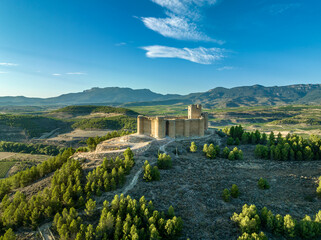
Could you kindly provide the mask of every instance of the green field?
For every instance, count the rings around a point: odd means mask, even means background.
[[[15,163],[16,162],[10,161],[0,161],[0,178],[2,178],[6,177],[7,172],[8,172]]]

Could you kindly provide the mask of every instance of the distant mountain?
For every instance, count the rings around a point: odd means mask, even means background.
[[[82,92],[65,94],[57,97],[47,98],[29,98],[21,96],[17,97],[0,97],[0,105],[4,106],[9,105],[20,106],[27,105],[42,106],[47,105],[51,106],[56,105],[62,106],[73,105],[83,105],[87,104],[96,105],[112,105],[133,106],[187,104],[194,103],[200,103],[209,108],[216,107],[233,107],[248,106],[298,104],[321,104],[321,84],[300,84],[296,85],[265,87],[260,85],[237,87],[228,89],[222,87],[218,87],[202,93],[192,93],[188,95],[169,94],[165,95],[156,93],[146,89],[140,89],[136,90],[129,88],[108,87],[106,88],[93,88]]]
[[[135,90],[130,88],[108,87],[106,88],[94,88],[81,92],[64,94],[57,97],[47,98],[29,98],[20,96],[16,97],[0,97],[0,105],[14,105],[18,106],[25,105],[64,105],[101,104],[119,104],[131,102],[159,101],[182,97],[180,95],[170,94],[164,95],[152,92],[148,89],[141,89]]]
[[[248,106],[271,105],[300,104],[321,104],[321,84],[301,84],[297,85],[265,87],[260,85],[237,87],[229,89],[220,87],[212,89],[204,93],[191,97],[192,101],[196,103],[201,103],[207,107],[231,107]]]

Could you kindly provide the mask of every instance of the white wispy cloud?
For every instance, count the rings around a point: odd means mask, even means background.
[[[9,72],[4,72],[0,71],[0,74],[7,74]]]
[[[63,74],[55,73],[51,75],[55,76],[61,76]]]
[[[201,64],[211,64],[223,58],[224,58],[224,49],[218,48],[205,48],[201,47],[197,48],[178,48],[163,46],[156,45],[154,46],[148,46],[141,48],[147,51],[146,56],[150,58],[175,58],[184,59],[193,62]]]
[[[180,40],[208,41],[212,41],[221,44],[225,43],[219,40],[213,39],[206,34],[200,29],[199,22],[201,19],[201,8],[205,6],[209,6],[215,4],[217,0],[151,0],[155,3],[164,8],[167,17],[163,18],[147,17],[142,17],[141,19],[145,26],[150,29],[164,36]]]
[[[18,64],[6,62],[2,62],[1,64],[0,62],[0,66],[18,66]]]
[[[119,42],[121,43],[116,43],[115,46],[119,46],[118,47],[127,45],[127,43],[125,42]]]
[[[302,5],[299,3],[290,3],[286,4],[274,4],[270,6],[269,11],[272,15],[276,15],[281,14],[286,11],[291,9],[300,7]]]
[[[219,71],[230,70],[232,70],[236,69],[236,67],[230,66],[229,66],[224,66],[216,69]]]
[[[155,17],[142,18],[143,23],[144,21],[145,26],[154,31],[157,32],[165,37],[168,37],[180,40],[187,40],[185,39],[192,40],[211,41],[212,39],[205,34],[199,31],[197,26],[194,22],[190,22],[186,19],[174,16],[173,17],[163,18],[153,18]]]
[[[84,75],[87,73],[79,72],[69,72],[65,74],[69,75]]]

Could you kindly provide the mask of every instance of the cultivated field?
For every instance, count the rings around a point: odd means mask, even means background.
[[[0,161],[0,178],[5,178],[8,172],[12,167],[15,163],[16,162],[10,161]]]

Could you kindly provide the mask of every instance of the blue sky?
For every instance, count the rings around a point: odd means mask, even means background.
[[[48,97],[70,92],[76,92],[95,87],[109,87],[113,86],[137,88],[147,88],[160,93],[187,93],[205,91],[218,86],[229,87],[259,84],[267,86],[295,84],[300,83],[320,83],[321,69],[321,1],[315,0],[138,0],[27,0],[0,0],[0,96],[21,95],[36,97]]]

